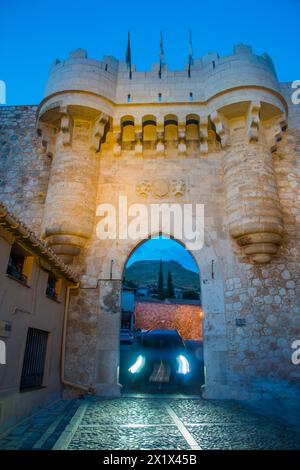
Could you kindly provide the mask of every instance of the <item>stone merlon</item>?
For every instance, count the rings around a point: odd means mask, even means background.
[[[146,103],[157,102],[158,93],[161,93],[163,102],[189,102],[190,93],[193,93],[193,100],[199,102],[206,102],[216,95],[225,91],[239,87],[251,86],[267,88],[279,94],[280,90],[273,62],[267,54],[259,56],[252,53],[252,47],[240,44],[235,46],[232,55],[221,57],[216,53],[208,53],[201,58],[193,61],[190,79],[187,72],[188,67],[180,71],[170,71],[164,64],[161,80],[158,75],[158,64],[154,64],[149,72],[138,72],[134,64],[132,68],[132,80],[130,80],[126,63],[117,60],[110,56],[104,56],[102,60],[88,59],[86,51],[79,49],[72,52],[67,60],[63,61],[56,60],[51,67],[45,91],[45,97],[55,94],[68,91],[83,91],[99,95],[116,104],[122,104],[127,103],[129,93],[133,103]]]

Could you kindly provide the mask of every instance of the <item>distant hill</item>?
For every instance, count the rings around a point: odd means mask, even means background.
[[[137,261],[125,269],[125,277],[126,281],[131,281],[138,287],[156,286],[158,281],[159,266],[160,262],[159,260],[145,260],[141,261]],[[178,261],[163,261],[163,274],[165,287],[167,287],[168,270],[171,269],[174,287],[190,290],[196,290],[200,288],[199,281],[199,275],[193,271],[185,268]]]

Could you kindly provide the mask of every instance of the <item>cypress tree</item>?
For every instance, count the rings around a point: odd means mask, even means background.
[[[175,294],[174,290],[172,276],[170,268],[168,273],[167,290],[167,298],[173,299],[175,298]]]
[[[165,300],[164,287],[163,276],[163,272],[162,261],[160,260],[159,272],[158,283],[158,299],[161,300]]]

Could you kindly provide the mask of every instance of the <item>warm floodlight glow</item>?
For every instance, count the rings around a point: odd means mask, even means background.
[[[145,358],[143,356],[139,355],[136,361],[128,370],[133,374],[140,372],[140,371],[144,366],[145,362]]]
[[[190,372],[190,368],[188,360],[183,355],[179,355],[177,359],[178,365],[178,373],[181,374],[186,374]]]

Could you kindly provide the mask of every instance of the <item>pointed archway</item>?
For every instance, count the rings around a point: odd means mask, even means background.
[[[123,387],[122,391],[157,392],[165,391],[172,393],[198,394],[204,381],[203,352],[202,316],[200,286],[200,273],[194,258],[180,242],[161,235],[150,239],[145,240],[134,249],[126,263],[123,274],[121,327],[120,344],[120,367],[119,380]],[[173,362],[176,348],[172,347],[162,350],[157,343],[155,351],[149,354],[149,350],[141,346],[143,339],[148,337],[157,333],[162,340],[166,342],[171,333],[183,347],[182,353],[188,357],[190,372],[185,383],[179,382]],[[130,367],[142,352],[148,355],[149,377],[135,376],[130,375]],[[164,383],[150,379],[151,371],[155,369],[155,362],[159,356],[163,362],[165,370],[169,370],[169,375]]]
[[[205,381],[202,390],[204,398],[231,398],[230,390],[228,384],[228,347],[226,330],[222,265],[210,239],[209,234],[205,233],[205,244],[201,250],[191,253],[198,267],[200,273],[203,316],[204,356]],[[96,390],[99,395],[120,395],[120,387],[118,383],[119,359],[120,355],[119,334],[121,322],[121,296],[123,272],[129,258],[138,246],[146,240],[141,240],[137,243],[132,240],[126,240],[126,244],[121,247],[118,241],[111,240],[99,276],[102,279],[99,284],[99,313],[98,324],[102,326],[98,329],[96,349],[96,369],[95,373],[96,385]],[[114,265],[113,279],[109,279],[108,268],[111,264],[111,260],[117,260]],[[177,240],[186,249],[186,242]],[[149,238],[159,235],[157,234],[150,234]],[[172,235],[162,234],[172,238]]]

